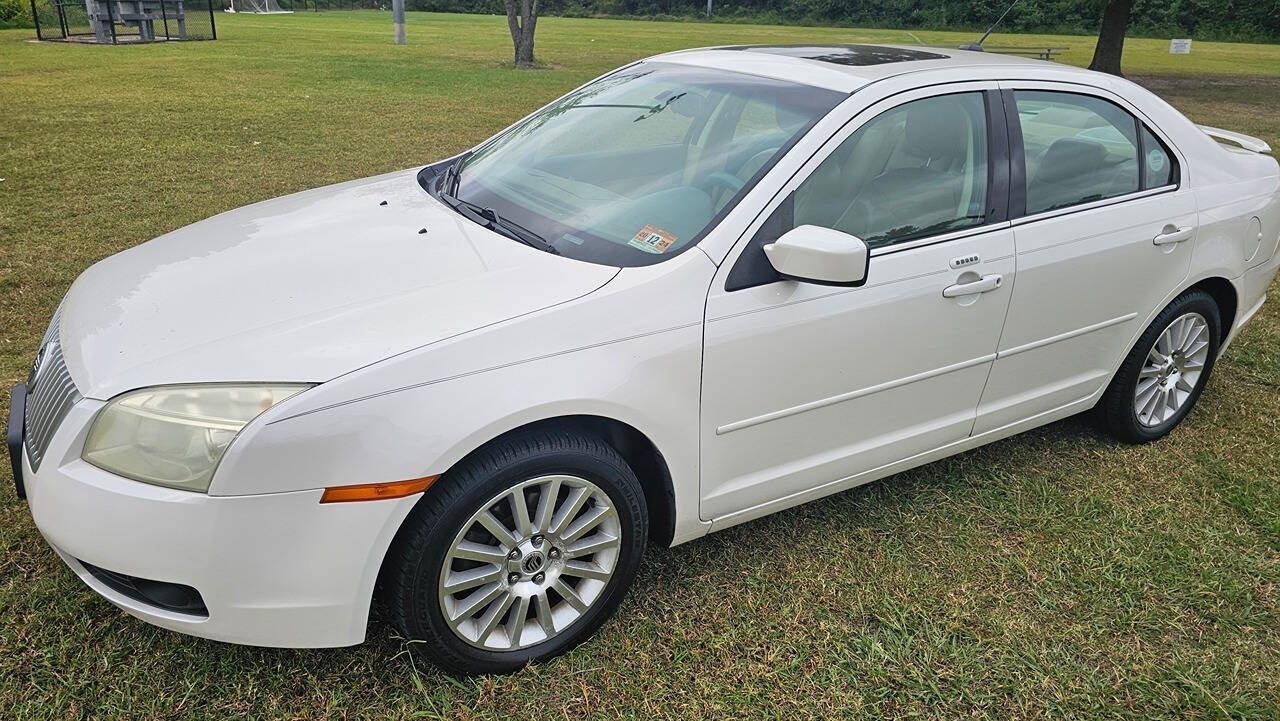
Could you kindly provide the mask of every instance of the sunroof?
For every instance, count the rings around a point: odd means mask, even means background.
[[[728,47],[723,49],[755,52],[808,59],[848,66],[866,66],[909,61],[944,59],[949,56],[933,52],[912,49],[865,45],[745,45]]]

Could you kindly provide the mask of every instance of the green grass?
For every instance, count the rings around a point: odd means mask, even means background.
[[[583,717],[792,718],[841,716],[1223,718],[1280,719],[1280,308],[1273,300],[1229,351],[1195,413],[1167,440],[1145,447],[1118,446],[1071,420],[647,557],[634,591],[598,637],[564,658],[506,677],[454,681],[426,667],[379,621],[361,647],[318,651],[251,649],[178,636],[129,618],[82,586],[45,545],[2,469],[0,481],[0,718],[579,718]],[[97,259],[225,209],[288,192],[423,163],[467,147],[568,88],[630,59],[670,49],[727,42],[916,41],[908,32],[543,18],[537,53],[550,70],[509,70],[509,39],[501,17],[409,14],[409,47],[393,47],[389,13],[217,16],[220,40],[210,43],[109,48],[28,43],[29,31],[0,31],[0,382],[20,381],[53,307],[77,274]],[[1130,40],[1126,69],[1200,122],[1280,140],[1280,46],[1196,43],[1192,56],[1168,56],[1166,41]],[[1003,37],[990,42],[1071,46],[1066,62],[1087,63],[1090,37]],[[955,46],[972,35],[920,32],[919,40]]]

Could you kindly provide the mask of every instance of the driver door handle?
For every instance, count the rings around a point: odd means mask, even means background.
[[[1165,226],[1162,232],[1153,238],[1153,244],[1158,245],[1175,244],[1190,239],[1193,232],[1193,227],[1178,227],[1171,224]]]
[[[1003,280],[1002,276],[998,274],[988,274],[973,282],[955,284],[947,287],[943,291],[943,296],[947,298],[953,298],[989,292],[1000,287]]]

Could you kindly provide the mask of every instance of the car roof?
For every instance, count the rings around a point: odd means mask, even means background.
[[[918,46],[895,45],[812,44],[808,45],[744,45],[711,47],[677,51],[652,57],[648,60],[739,72],[822,87],[842,92],[850,92],[881,79],[912,72],[982,67],[990,68],[1004,66],[1014,70],[1035,67],[1067,70],[1069,66],[1023,57],[976,51]]]

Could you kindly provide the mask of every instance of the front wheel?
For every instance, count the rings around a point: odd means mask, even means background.
[[[563,653],[592,634],[616,608],[633,580],[646,540],[648,520],[642,489],[633,471],[613,448],[595,436],[555,432],[519,436],[480,451],[444,476],[416,506],[389,553],[384,574],[385,595],[392,619],[409,638],[422,641],[418,650],[446,670],[464,673],[503,673]]]
[[[1140,338],[1114,378],[1094,411],[1101,429],[1120,440],[1137,443],[1154,441],[1168,434],[1189,413],[1205,387],[1215,362],[1221,339],[1221,325],[1219,309],[1214,299],[1205,292],[1196,290],[1182,294],[1161,312]]]

